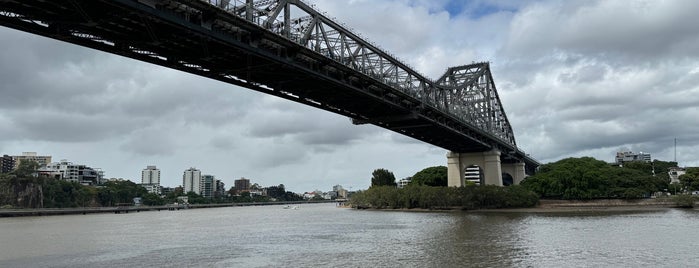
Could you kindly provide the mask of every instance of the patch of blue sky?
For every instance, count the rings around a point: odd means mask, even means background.
[[[445,3],[444,8],[450,15],[452,17],[465,16],[472,19],[478,19],[482,17],[497,13],[504,12],[516,12],[517,10],[511,6],[501,5],[496,3],[492,3],[488,1],[468,0],[450,0]]]

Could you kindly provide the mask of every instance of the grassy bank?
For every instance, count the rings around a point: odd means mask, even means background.
[[[508,208],[522,208],[533,207],[538,204],[539,199],[537,194],[517,185],[508,187],[488,186],[442,187],[409,185],[401,189],[389,186],[371,187],[370,189],[353,194],[349,203],[353,208],[394,209],[411,209],[415,208],[426,209],[451,209],[455,208],[464,210],[479,209]]]

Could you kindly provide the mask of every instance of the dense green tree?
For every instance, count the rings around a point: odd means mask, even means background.
[[[153,206],[161,205],[165,205],[165,199],[162,198],[158,195],[154,193],[148,193],[142,196],[142,201],[144,205]]]
[[[286,190],[284,184],[279,184],[281,185],[275,186],[267,187],[267,195],[269,198],[273,198],[278,201],[298,201],[303,200],[303,197],[295,193]]]
[[[613,166],[590,157],[568,158],[541,166],[538,173],[525,179],[521,184],[525,187],[537,193],[542,197],[547,198],[576,199],[612,198],[640,198],[654,192],[667,188],[666,180],[660,176],[653,176],[651,163],[629,163],[623,167]],[[660,166],[666,163],[658,161]]]
[[[133,203],[133,198],[138,197],[143,197],[147,193],[146,189],[135,183],[127,180],[122,181],[112,181],[105,183],[102,187],[98,189],[97,194],[97,198],[99,202],[102,206],[115,206],[119,204],[129,204]]]
[[[411,184],[433,186],[447,186],[447,167],[443,166],[436,166],[432,167],[428,167],[418,172],[412,176]]]
[[[385,169],[377,169],[372,172],[371,184],[372,188],[374,186],[397,186],[396,180],[394,174],[391,172]]]

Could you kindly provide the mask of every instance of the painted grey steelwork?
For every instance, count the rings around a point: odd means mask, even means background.
[[[76,0],[67,1],[0,0],[0,24],[9,27],[208,77],[298,102],[350,117],[355,124],[370,123],[455,152],[472,152],[496,149],[502,152],[503,161],[524,161],[530,170],[539,165],[536,161],[517,148],[513,132],[497,93],[488,62],[450,68],[438,81],[430,80],[396,58],[325,15],[304,1],[296,0]]]

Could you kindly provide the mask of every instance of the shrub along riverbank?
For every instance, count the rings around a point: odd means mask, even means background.
[[[383,209],[410,209],[414,208],[429,209],[460,209],[464,210],[502,208],[521,208],[532,207],[538,204],[539,198],[537,194],[518,185],[503,187],[488,185],[484,186],[440,187],[413,185],[409,185],[402,189],[390,186],[375,186],[363,191],[352,194],[349,204],[352,207],[362,209],[366,208]]]

